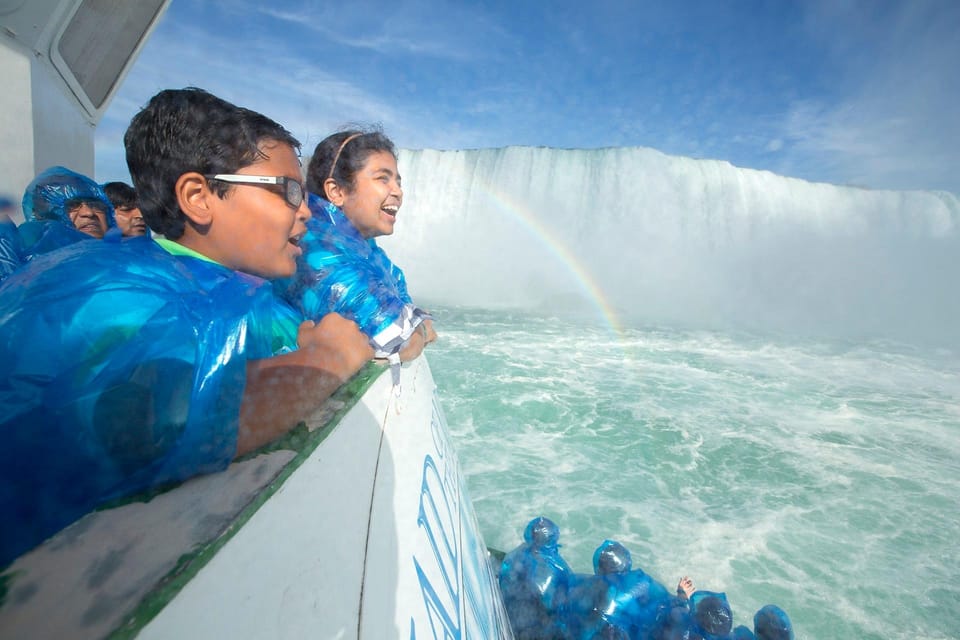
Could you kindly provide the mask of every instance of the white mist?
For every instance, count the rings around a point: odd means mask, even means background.
[[[601,306],[597,289],[625,322],[712,328],[728,327],[848,337],[879,337],[947,345],[960,343],[960,299],[955,290],[960,271],[960,202],[952,193],[879,191],[814,183],[736,167],[726,162],[673,157],[643,147],[583,150],[513,147],[466,151],[402,150],[398,159],[406,194],[396,233],[381,244],[405,271],[416,299],[488,308],[520,307],[572,312]]]

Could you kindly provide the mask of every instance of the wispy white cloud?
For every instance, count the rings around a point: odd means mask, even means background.
[[[960,4],[939,2],[921,2],[881,5],[874,3],[810,3],[809,29],[830,53],[830,60],[836,65],[838,86],[832,101],[796,100],[784,115],[783,130],[787,150],[795,157],[786,159],[787,167],[804,165],[807,171],[817,166],[821,179],[879,187],[945,189],[960,193],[960,179],[954,170],[960,137],[960,120],[954,116],[955,106],[960,100],[960,79],[955,68],[960,56]],[[885,13],[870,9],[891,9]]]
[[[406,0],[389,4],[362,1],[336,4],[320,0],[279,0],[268,5],[252,0],[175,0],[168,14],[173,23],[159,27],[98,130],[98,155],[119,158],[119,137],[135,110],[161,88],[195,85],[276,118],[302,140],[307,152],[323,137],[347,123],[380,123],[400,146],[450,148],[525,144],[563,147],[652,146],[668,153],[728,160],[739,165],[824,181],[887,187],[960,189],[948,168],[956,165],[960,120],[953,116],[960,91],[954,66],[960,55],[955,33],[960,32],[960,5],[943,0],[890,3],[822,0],[765,7],[762,16],[697,6],[633,8],[601,0],[588,11],[579,3],[563,2],[547,7]]]
[[[178,25],[176,29],[157,32],[144,51],[97,130],[98,173],[123,174],[123,168],[115,164],[122,155],[122,134],[133,115],[157,92],[163,89],[197,86],[239,105],[262,112],[286,126],[304,143],[305,151],[345,122],[391,122],[401,120],[387,97],[371,93],[351,80],[322,70],[310,59],[308,51],[283,50],[272,37],[264,36],[239,43],[228,34],[214,35],[200,25]]]
[[[274,7],[258,5],[256,11],[265,16],[292,24],[314,33],[336,45],[390,56],[409,55],[416,57],[429,57],[453,61],[466,61],[491,58],[499,50],[489,45],[503,40],[504,31],[497,23],[490,20],[480,8],[464,4],[447,5],[411,2],[390,4],[357,2],[333,6],[328,3],[309,2],[292,7]]]

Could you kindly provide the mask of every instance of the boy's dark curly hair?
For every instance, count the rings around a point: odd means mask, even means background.
[[[203,174],[233,173],[265,157],[258,147],[267,139],[286,144],[299,151],[300,143],[285,128],[262,114],[234,105],[198,88],[160,91],[133,119],[124,136],[128,168],[139,197],[141,214],[152,230],[174,240],[182,236],[187,218],[179,207],[175,192],[176,181],[185,173],[192,172]],[[222,198],[232,186],[223,182],[212,182],[210,187]]]

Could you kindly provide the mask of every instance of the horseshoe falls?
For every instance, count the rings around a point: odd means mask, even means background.
[[[545,514],[561,527],[562,554],[577,572],[590,573],[592,552],[607,537],[630,549],[634,563],[671,588],[685,574],[700,588],[727,593],[736,623],[751,626],[754,612],[772,602],[790,614],[798,640],[960,638],[960,349],[960,203],[951,193],[881,191],[812,183],[712,161],[673,157],[645,148],[574,150],[511,148],[464,151],[400,151],[405,196],[395,234],[380,243],[406,274],[414,299],[434,313],[440,339],[428,352],[486,542],[506,551],[517,545],[528,520]]]
[[[451,303],[482,306],[537,308],[550,312],[608,307],[618,318],[701,327],[733,327],[847,336],[877,335],[950,344],[960,343],[960,297],[953,292],[960,265],[960,201],[951,193],[885,192],[812,183],[734,167],[728,163],[667,156],[650,149],[557,150],[542,148],[510,148],[473,151],[405,151],[399,160],[407,195],[391,251],[409,272],[410,282],[427,296]]]

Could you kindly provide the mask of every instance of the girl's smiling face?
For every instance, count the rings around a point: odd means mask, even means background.
[[[332,189],[330,201],[339,207],[358,230],[364,238],[368,239],[393,233],[398,211],[402,204],[403,194],[395,157],[389,151],[377,151],[370,154],[362,169],[355,175],[351,192],[340,188]]]

